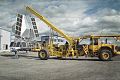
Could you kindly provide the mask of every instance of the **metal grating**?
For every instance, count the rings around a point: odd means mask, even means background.
[[[36,37],[39,37],[37,26],[35,20],[35,18],[31,18],[32,23],[34,31]]]
[[[15,33],[16,37],[20,37],[21,32],[22,20],[23,16],[20,14],[17,15],[17,20],[15,28]]]

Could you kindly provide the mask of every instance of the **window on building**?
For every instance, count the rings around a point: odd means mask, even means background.
[[[54,39],[54,43],[55,42],[58,40]]]
[[[20,42],[18,42],[16,46],[16,47],[20,47]]]
[[[6,50],[8,50],[8,45],[6,43]]]
[[[61,42],[61,39],[58,39],[58,42]]]
[[[24,42],[22,42],[22,47],[26,47],[26,43]]]
[[[11,42],[10,45],[10,47],[13,47],[14,46],[14,42]]]
[[[62,38],[61,41],[62,42],[63,42]]]

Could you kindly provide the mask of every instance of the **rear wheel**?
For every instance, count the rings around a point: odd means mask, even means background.
[[[57,57],[57,59],[61,60],[63,58],[61,57]]]
[[[101,60],[106,61],[110,61],[112,57],[112,52],[109,50],[101,50],[99,56],[97,57]]]
[[[42,60],[47,60],[49,56],[48,57],[48,52],[45,50],[40,50],[38,53],[38,57]]]

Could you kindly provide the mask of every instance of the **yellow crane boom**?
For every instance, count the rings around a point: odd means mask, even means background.
[[[50,22],[43,16],[32,8],[28,6],[26,8],[27,12],[28,11],[35,15],[37,17],[45,23],[52,29],[58,33],[62,36],[71,44],[73,44],[73,39],[69,36],[63,33],[63,32]]]

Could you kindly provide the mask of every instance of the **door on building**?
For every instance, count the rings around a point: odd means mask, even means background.
[[[3,50],[8,50],[8,44],[3,44]]]

